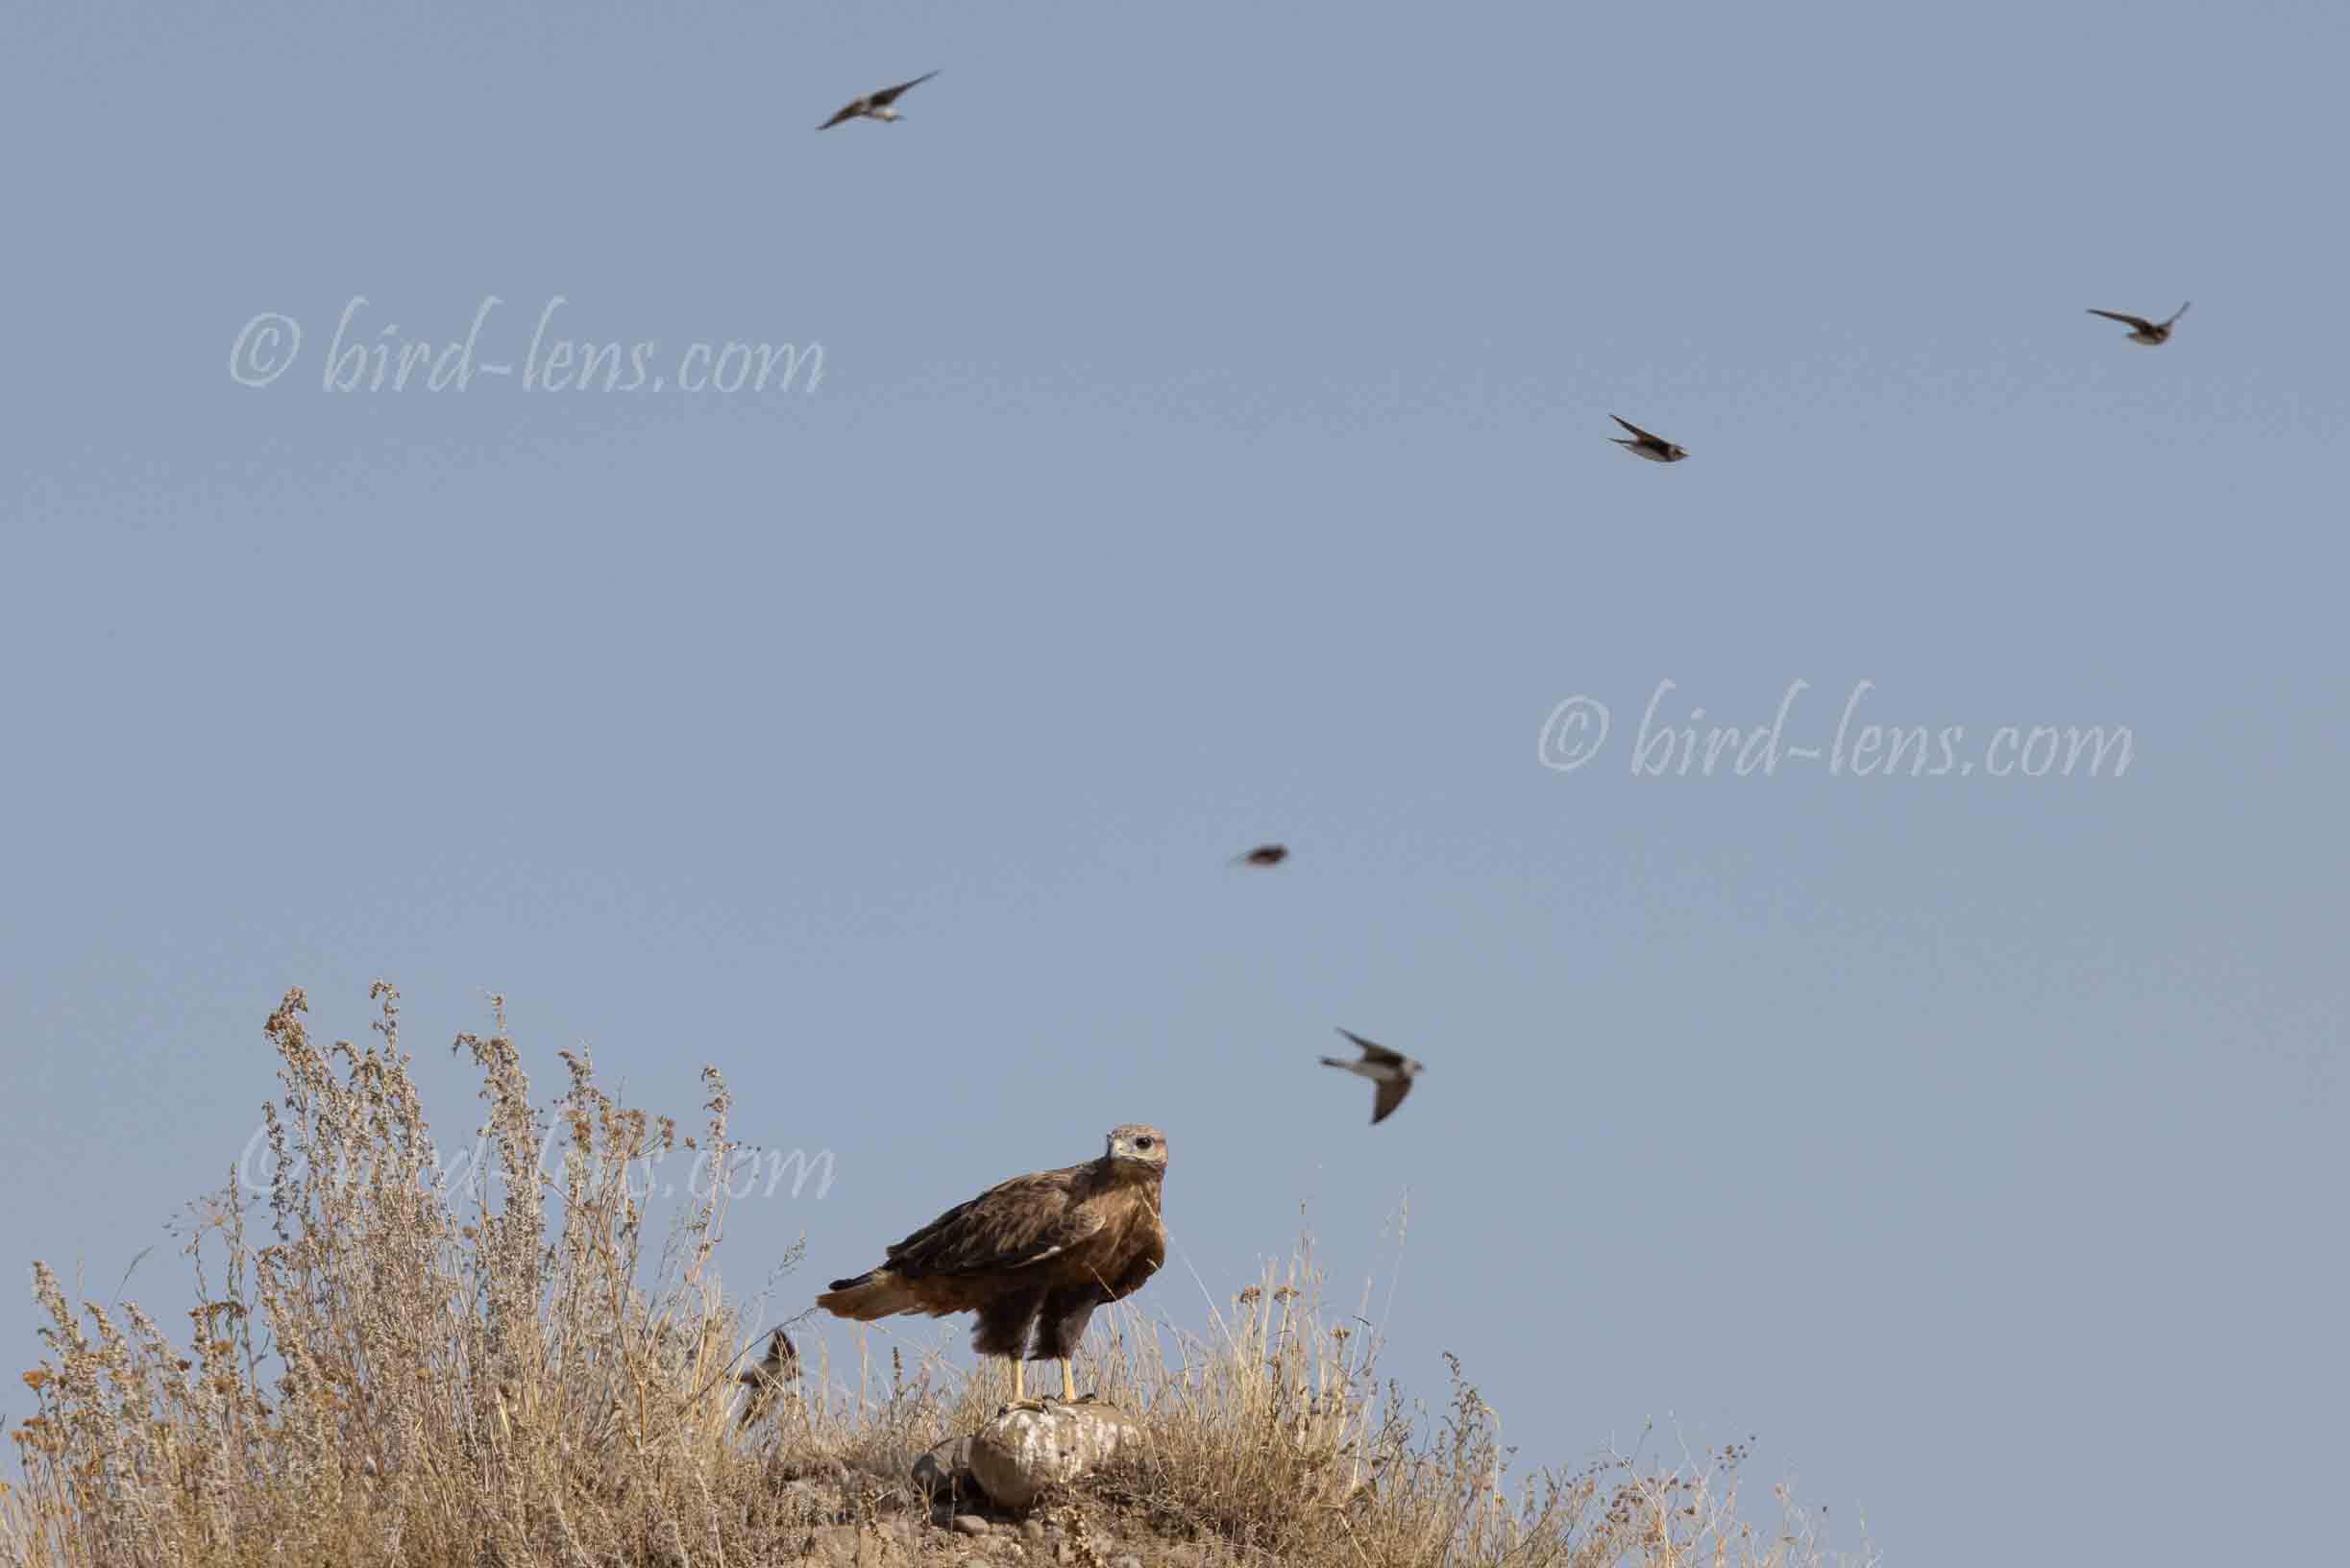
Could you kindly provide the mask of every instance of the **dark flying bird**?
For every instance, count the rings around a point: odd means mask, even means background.
[[[1286,845],[1276,844],[1259,845],[1238,858],[1236,862],[1254,867],[1273,867],[1282,863],[1290,855]]]
[[[758,1365],[743,1373],[738,1381],[749,1386],[751,1393],[743,1409],[740,1425],[747,1429],[768,1409],[785,1384],[799,1377],[799,1366],[796,1348],[782,1328],[772,1331],[766,1356]]]
[[[1413,1078],[1425,1069],[1423,1064],[1341,1028],[1337,1031],[1361,1050],[1360,1060],[1352,1062],[1325,1056],[1320,1059],[1324,1066],[1348,1071],[1372,1080],[1376,1087],[1371,1122],[1374,1126],[1390,1115],[1409,1091]]]
[[[1160,1204],[1168,1157],[1165,1136],[1148,1125],[1127,1124],[1110,1130],[1105,1154],[1094,1162],[1014,1178],[953,1209],[887,1250],[885,1263],[855,1278],[836,1281],[816,1304],[841,1317],[863,1321],[914,1311],[938,1316],[974,1310],[973,1349],[1013,1360],[1013,1406],[1041,1409],[1044,1403],[1025,1398],[1022,1359],[1061,1360],[1065,1402],[1078,1403],[1070,1362],[1095,1308],[1132,1295],[1161,1267],[1166,1252]]]
[[[2171,334],[2174,324],[2185,314],[2191,302],[2187,302],[2168,319],[2158,324],[2133,315],[2092,308],[2089,313],[2128,325],[2134,329],[2127,336],[2128,340],[2146,346],[2158,346],[2166,342]]]
[[[1611,413],[1611,418],[1637,439],[1610,438],[1636,455],[1652,461],[1667,463],[1680,460],[1689,455],[1685,449],[1643,429]]]
[[[817,128],[821,131],[858,117],[868,117],[882,121],[897,121],[903,116],[891,106],[903,93],[939,74],[936,69],[916,79],[875,91],[849,104]]]

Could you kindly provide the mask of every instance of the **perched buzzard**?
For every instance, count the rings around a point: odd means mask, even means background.
[[[910,81],[877,90],[845,106],[817,129],[826,130],[854,118],[867,117],[882,121],[896,121],[904,116],[893,107],[897,96],[939,74],[934,70]]]
[[[1128,1124],[1111,1130],[1103,1157],[1090,1163],[1014,1178],[957,1207],[887,1250],[886,1262],[856,1278],[835,1281],[816,1304],[839,1316],[863,1321],[916,1311],[938,1317],[969,1310],[978,1312],[972,1342],[976,1352],[1013,1360],[1013,1404],[1038,1409],[1042,1404],[1025,1398],[1022,1359],[1061,1360],[1065,1401],[1078,1403],[1070,1362],[1095,1307],[1132,1295],[1160,1268],[1166,1251],[1160,1201],[1168,1156],[1164,1136],[1152,1126]]]
[[[1324,1066],[1338,1068],[1372,1080],[1375,1086],[1372,1124],[1376,1125],[1393,1112],[1408,1092],[1414,1077],[1424,1069],[1422,1063],[1341,1028],[1337,1031],[1361,1050],[1360,1060],[1351,1062],[1327,1056],[1320,1059]]]
[[[749,1386],[751,1391],[741,1414],[741,1425],[747,1429],[766,1411],[785,1383],[797,1378],[799,1370],[796,1348],[782,1328],[772,1331],[766,1356],[757,1366],[743,1373],[738,1381]]]

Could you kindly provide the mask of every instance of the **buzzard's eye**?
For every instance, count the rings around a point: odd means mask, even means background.
[[[1155,1143],[1155,1139],[1149,1137],[1142,1137],[1136,1139],[1136,1148],[1146,1151],[1152,1148]]]

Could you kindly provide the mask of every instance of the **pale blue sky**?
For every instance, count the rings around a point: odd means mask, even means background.
[[[539,1083],[580,1041],[636,1095],[688,1113],[705,1059],[730,1074],[747,1137],[837,1154],[832,1194],[741,1208],[722,1262],[747,1290],[804,1228],[811,1253],[781,1309],[990,1180],[1090,1155],[1117,1120],[1166,1128],[1177,1261],[1141,1302],[1194,1327],[1310,1214],[1350,1304],[1409,1189],[1387,1368],[1432,1399],[1457,1350],[1530,1462],[1571,1462],[1668,1417],[1699,1442],[1760,1435],[1755,1461],[1910,1563],[2261,1561],[2299,1552],[2340,1451],[2344,795],[2342,170],[2350,12],[2334,4],[1629,7],[523,5],[153,7],[39,3],[0,15],[14,310],[4,402],[10,845],[0,903],[0,1256],[86,1266],[100,1297],[184,1198],[221,1179],[273,1084],[258,1024],[288,984],[308,987],[322,1037],[361,1035],[370,978],[396,978],[444,1134],[472,1127],[471,1084],[442,1047],[502,990]],[[1765,722],[1799,676],[1790,740],[1824,746],[1854,683],[1888,723],[2132,725],[2124,778],[1631,777],[1632,730],[1659,679],[1723,723]],[[575,338],[821,343],[817,393],[322,392],[318,371],[340,311],[442,344],[495,293],[482,356],[516,360],[551,297]],[[1313,1066],[1341,1023],[1426,1059],[1422,1090],[1374,1131],[1364,1088]],[[1544,716],[1579,692],[1615,710],[1608,750],[1574,773],[1538,765]],[[239,327],[267,310],[304,325],[296,367],[257,390],[227,374]],[[811,129],[852,95],[938,67],[896,124]],[[2165,315],[2195,301],[2169,346],[2141,350],[2087,306]],[[1609,447],[1613,410],[1693,451],[1663,469]],[[33,1310],[0,1291],[0,1339],[31,1365]],[[177,1306],[183,1266],[159,1255],[132,1293]],[[1266,838],[1297,850],[1273,875],[1226,865]]]

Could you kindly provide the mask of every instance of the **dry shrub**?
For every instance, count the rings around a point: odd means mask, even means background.
[[[564,1053],[570,1082],[552,1115],[569,1139],[556,1170],[539,1168],[546,1134],[502,1014],[490,1037],[458,1037],[482,1071],[488,1169],[453,1184],[440,1166],[399,1039],[397,993],[379,983],[377,1042],[317,1049],[303,1023],[307,1000],[295,990],[266,1022],[284,1095],[263,1109],[272,1169],[265,1242],[247,1235],[249,1201],[237,1179],[201,1210],[189,1245],[199,1303],[184,1348],[134,1305],[119,1323],[94,1304],[76,1313],[46,1265],[34,1270],[50,1355],[31,1375],[41,1408],[15,1433],[24,1479],[7,1529],[10,1556],[28,1564],[138,1561],[470,1562],[488,1556],[654,1560],[660,1537],[714,1538],[731,1383],[705,1374],[735,1355],[738,1327],[708,1266],[726,1201],[722,1182],[686,1209],[660,1295],[644,1292],[644,1211],[629,1184],[630,1164],[676,1146],[674,1123],[622,1107],[596,1087],[585,1056]],[[715,1070],[706,1072],[709,1151],[725,1158],[728,1094]]]
[[[47,1355],[25,1376],[39,1408],[14,1431],[20,1481],[0,1488],[0,1559],[26,1568],[242,1564],[745,1564],[802,1556],[819,1528],[868,1529],[896,1509],[891,1559],[965,1552],[964,1537],[911,1529],[907,1468],[921,1451],[986,1421],[1004,1392],[1000,1362],[959,1371],[938,1346],[875,1366],[863,1330],[853,1384],[815,1354],[802,1384],[746,1433],[735,1427],[738,1357],[760,1337],[724,1298],[711,1262],[728,1206],[724,1180],[693,1181],[665,1246],[649,1259],[644,1212],[628,1172],[682,1145],[711,1173],[730,1169],[729,1095],[716,1068],[703,1069],[706,1122],[698,1139],[603,1093],[584,1054],[561,1053],[569,1082],[548,1117],[537,1114],[499,1000],[491,1035],[457,1037],[482,1073],[484,1164],[460,1183],[439,1164],[399,1039],[398,995],[379,982],[374,1043],[315,1048],[297,989],[266,1021],[284,1093],[264,1111],[275,1179],[262,1209],[237,1182],[201,1205],[187,1250],[199,1303],[179,1344],[137,1307],[74,1306],[50,1268],[34,1265]],[[1046,1509],[1069,1562],[1161,1549],[1205,1562],[1789,1568],[1827,1560],[1806,1516],[1782,1494],[1783,1529],[1759,1533],[1735,1518],[1737,1447],[1666,1468],[1614,1456],[1576,1475],[1538,1471],[1510,1491],[1495,1413],[1455,1365],[1452,1404],[1432,1420],[1376,1375],[1377,1335],[1365,1321],[1324,1313],[1321,1275],[1303,1242],[1284,1271],[1270,1269],[1200,1336],[1146,1320],[1128,1304],[1100,1318],[1080,1363],[1091,1387],[1142,1420],[1143,1444]],[[556,1168],[540,1168],[551,1129],[563,1134]],[[247,1214],[263,1213],[268,1237],[248,1237]]]
[[[1310,1238],[1302,1237],[1285,1267],[1268,1266],[1202,1337],[1178,1333],[1121,1307],[1099,1370],[1104,1395],[1141,1414],[1145,1440],[1084,1488],[1111,1519],[1138,1516],[1158,1538],[1200,1542],[1243,1559],[1365,1568],[1524,1564],[1538,1568],[1792,1568],[1843,1560],[1828,1552],[1820,1531],[1783,1487],[1777,1490],[1781,1530],[1763,1531],[1737,1517],[1738,1467],[1750,1457],[1744,1444],[1682,1457],[1674,1466],[1611,1453],[1578,1472],[1535,1471],[1512,1485],[1497,1414],[1449,1353],[1452,1400],[1432,1417],[1376,1373],[1380,1337],[1365,1317],[1330,1315]]]

